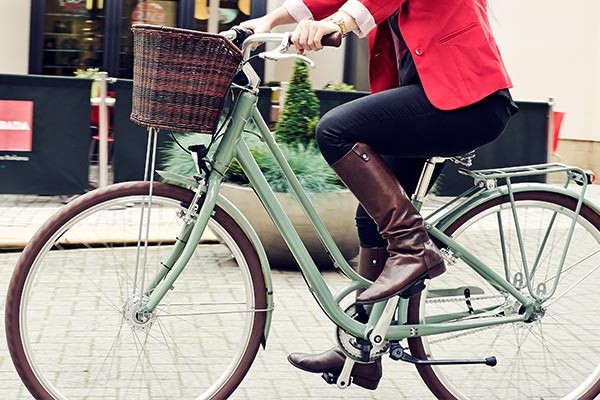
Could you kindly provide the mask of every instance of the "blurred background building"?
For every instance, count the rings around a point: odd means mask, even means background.
[[[118,78],[132,78],[132,40],[129,28],[133,22],[141,22],[218,32],[251,17],[261,15],[281,4],[281,0],[20,0],[0,0],[0,74],[35,74],[71,76],[77,68],[98,68]],[[545,101],[553,97],[556,109],[566,113],[562,127],[560,144],[556,152],[562,161],[573,162],[600,170],[600,146],[600,25],[596,22],[600,11],[600,2],[577,0],[567,3],[557,0],[490,0],[490,17],[496,37],[515,85],[513,96],[520,101]],[[367,66],[366,42],[350,35],[342,49],[329,49],[313,55],[318,67],[310,72],[314,88],[320,88],[329,82],[349,82],[360,90],[367,90],[366,70]],[[291,63],[268,63],[261,66],[264,82],[289,80]]]

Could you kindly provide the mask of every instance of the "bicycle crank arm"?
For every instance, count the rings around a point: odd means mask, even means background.
[[[402,361],[417,365],[454,365],[477,364],[481,364],[493,367],[497,365],[497,360],[494,355],[483,360],[423,360],[415,357],[405,351],[400,345],[392,345],[390,352],[390,358],[397,361]]]
[[[355,360],[351,359],[350,357],[346,357],[342,370],[337,380],[337,384],[338,388],[343,389],[347,388],[351,382],[351,373],[355,363]]]
[[[349,387],[351,383],[351,373],[354,366],[356,362],[352,359],[350,357],[346,357],[343,368],[339,375],[334,374],[329,372],[324,372],[321,377],[329,384],[335,384],[341,389],[345,389]]]

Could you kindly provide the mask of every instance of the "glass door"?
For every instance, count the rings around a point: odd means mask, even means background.
[[[121,17],[120,52],[119,77],[131,79],[133,76],[133,38],[131,28],[132,24],[148,24],[175,27],[177,26],[178,6],[178,0],[123,0],[123,7]]]
[[[195,0],[194,18],[195,24],[195,29],[206,32],[217,33],[228,29],[250,18],[251,8],[251,0]]]
[[[43,28],[43,41],[42,74],[51,75],[73,76],[78,73],[84,73],[88,68],[101,68],[103,57],[104,2],[104,0],[47,0]]]

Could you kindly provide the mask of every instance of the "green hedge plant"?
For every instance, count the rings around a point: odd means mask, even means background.
[[[323,158],[315,144],[291,143],[293,144],[280,143],[280,147],[289,164],[307,193],[326,193],[345,188],[339,179]],[[268,152],[266,145],[253,135],[247,135],[246,140],[253,155],[269,183],[275,192],[289,193],[290,189],[287,181]],[[183,151],[175,141],[170,141],[161,150],[163,158],[162,168],[167,171],[191,177],[195,172],[195,167],[191,156]],[[235,159],[226,173],[225,181],[243,185],[248,184],[248,180]],[[184,148],[194,144],[207,144],[210,138],[206,135],[192,134],[182,134],[177,136],[177,140]]]

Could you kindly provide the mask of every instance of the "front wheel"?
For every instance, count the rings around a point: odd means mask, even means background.
[[[166,399],[227,398],[244,377],[257,353],[265,325],[266,291],[261,266],[256,251],[243,231],[231,217],[217,206],[208,226],[213,235],[198,243],[190,262],[152,314],[142,324],[134,314],[141,300],[134,292],[134,286],[148,283],[170,253],[183,223],[177,212],[192,202],[193,192],[161,183],[154,183],[152,207],[148,208],[149,182],[134,182],[116,185],[81,196],[49,220],[32,239],[21,255],[9,286],[6,308],[6,330],[9,348],[14,364],[24,383],[34,397],[42,399]],[[137,242],[142,211],[149,219],[147,250],[138,252]],[[145,260],[146,268],[135,268]]]
[[[600,392],[600,314],[597,310],[600,302],[600,213],[584,205],[579,216],[555,294],[543,304],[543,311],[533,322],[508,324],[453,333],[409,339],[411,354],[423,359],[482,359],[495,355],[499,363],[493,368],[479,365],[443,366],[419,366],[418,371],[431,391],[440,399],[594,399]],[[563,194],[531,191],[515,194],[517,215],[523,238],[526,259],[532,276],[532,285],[536,293],[550,292],[555,277],[577,201]],[[487,201],[459,217],[445,232],[527,296],[526,278],[512,211],[508,195]],[[469,320],[519,314],[519,305],[512,298],[483,279],[460,259],[446,274],[430,282],[426,291],[410,299],[409,307],[409,323],[438,322],[443,314],[468,312],[470,304],[475,309],[487,308],[490,312],[468,315],[461,320]]]

